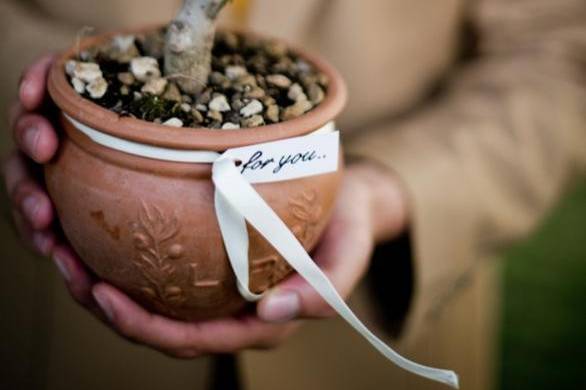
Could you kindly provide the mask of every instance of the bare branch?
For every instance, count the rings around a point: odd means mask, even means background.
[[[166,38],[165,53],[165,74],[170,75],[185,75],[178,79],[178,86],[186,93],[197,94],[206,86],[208,77],[211,70],[211,55],[215,32],[215,21],[219,13],[230,0],[184,0],[183,7],[173,22],[169,26]]]

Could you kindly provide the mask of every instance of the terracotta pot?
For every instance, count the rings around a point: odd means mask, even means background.
[[[81,258],[98,276],[121,289],[146,307],[165,315],[184,320],[198,320],[234,314],[243,309],[246,303],[239,295],[223,244],[214,210],[211,165],[167,162],[133,156],[102,147],[74,128],[64,116],[60,115],[63,132],[58,155],[45,169],[47,188],[54,203],[65,234]],[[77,46],[64,53],[51,70],[48,87],[51,97],[62,111],[78,121],[102,132],[146,144],[181,149],[221,151],[231,148],[308,134],[334,119],[341,112],[346,100],[346,88],[339,74],[327,62],[295,48],[297,53],[325,73],[331,81],[325,101],[312,111],[294,120],[258,128],[223,131],[204,129],[173,128],[130,118],[122,118],[78,95],[66,79],[63,65],[78,51]],[[256,189],[291,229],[308,251],[313,249],[325,227],[331,214],[342,171],[342,163],[339,172],[289,181],[255,185]],[[249,226],[251,291],[261,292],[273,286],[290,274],[291,269],[269,244]],[[102,43],[116,34],[87,38],[81,44],[81,50]]]

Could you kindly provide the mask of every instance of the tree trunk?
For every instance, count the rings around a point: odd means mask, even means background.
[[[184,93],[191,94],[196,94],[202,91],[206,86],[208,77],[211,71],[211,57],[215,32],[215,22],[218,14],[229,0],[184,0],[183,7],[173,22],[169,26],[166,38],[165,53],[165,75],[169,78],[175,80]]]

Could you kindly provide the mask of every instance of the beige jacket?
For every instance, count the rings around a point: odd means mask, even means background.
[[[388,297],[392,304],[407,307],[396,343],[403,353],[421,362],[459,370],[464,389],[488,389],[491,385],[498,285],[492,256],[503,245],[526,234],[559,197],[570,181],[586,169],[586,3],[582,0],[538,0],[519,2],[500,0],[367,0],[255,0],[248,11],[247,23],[257,30],[302,44],[325,56],[339,68],[349,83],[350,103],[339,123],[348,153],[374,159],[398,173],[409,190],[411,203],[412,292],[407,302],[400,302],[380,291],[373,297],[360,288],[350,302],[363,317],[381,319],[378,301]],[[31,383],[51,389],[85,388],[203,389],[209,361],[177,362],[119,340],[71,303],[49,263],[28,258],[12,244],[0,247],[2,258],[11,258],[11,272],[2,272],[2,313],[8,313],[9,338],[2,352],[11,355],[8,378],[26,378]],[[276,352],[246,352],[242,356],[243,378],[249,389],[404,389],[443,388],[406,374],[386,362],[338,320],[311,323]],[[13,96],[20,69],[40,53],[70,45],[81,25],[90,25],[102,30],[169,20],[180,0],[3,0],[0,4],[0,105]],[[400,272],[394,252],[387,250],[376,262],[387,263],[389,285],[411,276]],[[372,323],[381,334],[393,330],[377,320]],[[2,237],[14,238],[2,224]]]

